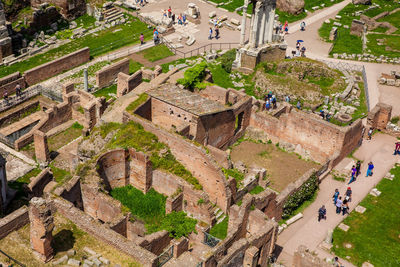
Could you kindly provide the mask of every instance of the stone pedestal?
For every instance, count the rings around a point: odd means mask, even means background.
[[[46,202],[43,198],[38,198],[36,197],[31,199],[29,208],[30,230],[30,239],[31,247],[34,251],[37,257],[44,262],[47,262],[53,258],[53,248],[51,247],[51,243],[53,239],[52,233],[54,226],[53,217],[51,211]]]

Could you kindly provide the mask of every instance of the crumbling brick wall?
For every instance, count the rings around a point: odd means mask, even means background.
[[[87,47],[54,60],[36,67],[25,72],[24,75],[27,85],[30,86],[54,76],[72,68],[76,67],[80,65],[89,61],[90,55],[90,51],[88,47]]]
[[[25,89],[26,87],[25,77],[21,76],[20,72],[16,72],[0,79],[0,96],[2,97],[6,91],[9,95],[16,93],[15,87],[19,84],[21,87],[21,89]]]
[[[128,93],[137,87],[142,81],[142,70],[140,70],[131,75],[130,77],[129,75],[124,73],[120,73],[118,74],[117,91],[117,97],[120,97]]]
[[[24,206],[16,210],[7,216],[0,219],[0,239],[2,239],[7,236],[10,232],[16,231],[20,228],[29,223],[29,215],[27,206]]]
[[[386,127],[391,118],[392,106],[383,103],[379,103],[368,113],[367,122],[368,126],[372,127],[379,130],[383,130],[387,128]]]
[[[72,19],[83,15],[86,14],[86,1],[84,0],[31,0],[31,6],[37,8],[43,3],[50,3],[55,5],[60,8],[60,12],[64,17],[68,19]]]
[[[361,120],[357,120],[351,126],[341,127],[327,122],[312,114],[307,114],[300,111],[293,110],[288,113],[282,114],[277,118],[263,112],[252,112],[250,120],[250,126],[260,129],[266,133],[270,139],[274,142],[284,141],[293,144],[298,144],[303,148],[310,153],[311,158],[315,161],[320,162],[326,162],[336,151],[343,157],[342,150],[351,151],[357,147],[362,137],[363,127]]]
[[[46,168],[35,177],[34,177],[28,185],[28,188],[32,197],[42,197],[43,195],[43,190],[48,183],[53,180],[53,175],[50,169],[51,168]]]
[[[305,246],[302,245],[298,247],[298,248],[295,252],[293,258],[293,267],[332,267],[332,264],[328,263],[314,254],[309,251]]]
[[[100,89],[108,86],[112,84],[117,77],[119,73],[129,74],[129,61],[131,61],[127,58],[125,59],[117,62],[111,65],[107,66],[96,72],[96,87],[100,88]]]

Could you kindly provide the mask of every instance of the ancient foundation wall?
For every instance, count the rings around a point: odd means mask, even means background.
[[[18,83],[21,87],[21,89],[22,89],[26,88],[25,77],[21,77],[21,76],[20,72],[16,72],[12,74],[11,74],[0,79],[0,96],[3,96],[5,92],[7,92],[9,96],[15,93],[16,92],[15,88]]]
[[[0,220],[0,239],[4,238],[5,237],[10,233],[17,230],[25,225],[29,223],[29,212],[27,207],[23,206],[17,210],[12,213],[1,219]]]
[[[213,86],[208,86],[204,89],[199,92],[200,95],[207,98],[218,102],[224,105],[226,105],[228,102],[229,91],[224,88],[220,87],[216,85],[211,85]]]
[[[105,185],[107,190],[110,190],[114,188],[124,186],[128,184],[127,175],[128,177],[127,171],[127,167],[126,162],[127,154],[124,149],[118,149],[107,152],[101,156],[98,160],[96,165],[98,169],[98,172],[103,181]]]
[[[256,112],[252,113],[250,121],[250,126],[260,129],[266,133],[270,139],[274,142],[284,141],[295,145],[299,145],[309,153],[312,159],[318,162],[325,162],[337,151],[340,155],[342,150],[347,151],[351,151],[357,147],[362,135],[363,127],[360,119],[349,126],[341,127],[325,121],[314,115],[294,110],[282,114],[277,118],[263,112]]]
[[[124,73],[120,73],[118,74],[117,91],[117,97],[119,97],[128,93],[134,89],[139,85],[141,84],[142,80],[142,70],[139,70],[132,75],[130,76]]]
[[[144,241],[140,244],[139,245],[144,248],[153,253],[156,255],[160,255],[163,251],[169,244],[170,242],[173,238],[170,237],[168,232],[164,230],[145,236]]]
[[[45,80],[58,74],[66,70],[68,70],[78,66],[84,63],[89,61],[90,55],[90,51],[88,47],[87,47],[57,59],[41,65],[25,72],[24,75],[27,85],[30,86],[41,81]]]
[[[34,7],[39,8],[41,4],[46,2],[49,3],[53,4],[60,8],[60,12],[64,17],[68,19],[72,19],[83,15],[86,14],[86,1],[84,0],[31,0],[31,4],[33,8]]]
[[[135,259],[138,262],[144,266],[149,267],[156,267],[158,262],[156,255],[143,248],[139,246],[133,242],[128,240],[121,235],[95,220],[89,215],[82,211],[76,208],[72,204],[67,201],[59,198],[53,200],[54,205],[61,214],[70,220],[80,228],[86,232],[92,235],[101,240],[107,244],[112,246],[116,248]]]
[[[50,169],[51,168],[46,168],[38,175],[32,179],[30,183],[28,185],[29,190],[32,197],[41,197],[43,194],[43,190],[48,183],[53,180],[53,175]]]
[[[10,124],[14,122],[20,118],[22,114],[26,113],[27,111],[31,109],[36,108],[40,105],[42,106],[42,103],[39,101],[35,101],[30,104],[23,107],[19,109],[15,110],[15,112],[9,113],[6,115],[2,117],[0,117],[0,127],[4,127],[6,123],[7,124]]]
[[[310,252],[305,246],[301,245],[295,252],[293,258],[293,267],[330,267],[333,265],[329,263],[328,263],[314,254],[314,253]]]
[[[207,193],[211,201],[215,203],[226,213],[230,205],[231,195],[230,189],[228,187],[225,177],[215,162],[202,148],[198,147],[179,136],[168,132],[150,122],[136,116],[133,116],[126,112],[124,112],[123,118],[123,122],[134,121],[142,125],[146,131],[152,132],[154,134],[158,137],[160,141],[166,143],[170,148],[176,158],[198,179],[200,184],[203,186],[203,190]]]
[[[180,188],[182,189],[184,202],[183,209],[187,213],[192,217],[206,222],[209,224],[211,224],[215,216],[208,208],[208,198],[207,194],[199,190],[193,189],[193,186],[188,183],[181,178],[171,174],[158,170],[153,170],[152,187],[158,192],[170,196],[174,194]],[[204,204],[199,204],[199,199],[203,199]]]
[[[129,58],[122,60],[115,63],[111,65],[107,66],[96,72],[96,86],[101,89],[102,88],[106,87],[112,84],[113,82],[117,77],[119,73],[129,74]]]
[[[382,130],[386,129],[386,127],[391,118],[392,106],[382,103],[378,103],[369,113],[367,119],[367,125],[376,129]]]

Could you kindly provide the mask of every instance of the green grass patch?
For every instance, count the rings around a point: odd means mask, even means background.
[[[77,27],[80,27],[87,28],[95,26],[95,24],[96,18],[87,14],[85,14],[75,19],[76,24],[77,22]]]
[[[398,116],[396,116],[391,119],[391,123],[395,124],[399,124],[398,123],[400,119],[400,117]]]
[[[104,97],[108,100],[114,97],[116,97],[115,96],[117,92],[117,84],[113,84],[109,86],[96,91],[92,94],[96,97]]]
[[[388,57],[399,57],[400,55],[400,36],[393,35],[375,34],[369,34],[367,35],[368,43],[368,49],[370,49],[372,54],[377,55],[384,55]],[[378,43],[382,44],[383,45],[378,45]],[[384,40],[381,43],[380,40]]]
[[[146,40],[151,39],[152,35],[152,31],[148,29],[146,24],[141,22],[138,18],[128,15],[129,17],[128,22],[122,25],[115,26],[96,33],[96,35],[91,34],[78,39],[75,39],[68,43],[41,54],[36,55],[26,60],[7,66],[0,66],[0,78],[20,70],[21,74],[22,73],[30,69],[80,49],[86,47],[90,47],[90,53],[92,57],[100,55],[127,45],[139,42],[139,37],[140,33],[144,34]],[[118,29],[122,30],[115,32]]]
[[[83,126],[76,122],[74,124],[65,130],[59,133],[48,138],[48,142],[49,150],[52,151],[56,151],[65,145],[76,139],[83,134],[82,133]]]
[[[350,29],[340,28],[338,28],[337,33],[337,37],[335,41],[333,42],[334,46],[330,54],[338,53],[357,54],[362,54],[362,46],[363,48],[361,37],[356,36],[350,34]]]
[[[400,197],[400,167],[398,166],[391,170],[391,173],[395,175],[395,179],[392,181],[383,178],[376,188],[383,193],[378,197],[367,195],[360,204],[367,209],[363,214],[354,211],[342,222],[351,227],[346,233],[337,227],[333,233],[333,252],[337,255],[343,258],[349,256],[349,261],[358,266],[367,261],[378,267],[395,266],[399,265],[400,246],[399,239],[400,231],[397,226],[400,225],[400,218],[398,215],[400,212],[400,203],[398,200]],[[348,243],[353,246],[349,249],[344,246]]]
[[[228,229],[228,227],[229,217],[226,215],[225,219],[221,222],[217,224],[216,224],[210,229],[209,234],[221,240],[225,239],[227,235]]]
[[[18,190],[22,189],[22,184],[29,184],[32,177],[36,177],[42,170],[39,168],[35,168],[24,175],[18,178],[17,180],[9,182],[8,185],[12,188]]]
[[[188,60],[194,60],[198,58],[198,56],[192,56],[194,57],[184,58],[180,58],[176,60],[170,61],[172,62],[165,63],[161,65],[163,74],[164,73],[167,73],[169,70],[169,66],[172,65],[176,65],[180,64],[187,63]]]
[[[373,32],[382,33],[385,33],[388,29],[388,28],[380,26],[375,29],[371,31]]]
[[[208,64],[208,67],[212,74],[213,79],[213,83],[214,83],[224,88],[234,88],[234,86],[228,72],[224,69],[222,65]]]
[[[72,178],[72,174],[68,171],[64,169],[59,168],[53,165],[55,164],[51,162],[50,167],[54,177],[54,179],[57,183],[62,184],[66,182]]]
[[[175,212],[165,215],[165,209],[166,197],[152,189],[149,190],[146,194],[130,185],[113,189],[110,193],[112,197],[118,200],[136,217],[144,221],[146,225],[147,233],[151,233],[166,229],[172,237],[179,238],[182,236],[186,236],[195,230],[196,220],[188,217],[186,215],[183,211],[179,212]]]
[[[87,69],[88,73],[88,76],[94,76],[96,72],[100,70],[104,67],[110,64],[110,62],[108,61],[101,61],[89,66]],[[81,70],[66,78],[67,79],[71,79],[75,78],[84,77],[84,69],[81,69]]]
[[[139,70],[140,70],[142,66],[143,68],[143,64],[142,64],[138,62],[134,61],[131,59],[129,63],[129,74],[133,74]]]
[[[174,53],[170,51],[168,47],[166,45],[162,44],[149,48],[144,50],[138,53],[141,54],[142,54],[144,58],[151,62],[154,62],[174,55]]]
[[[265,189],[259,185],[256,186],[256,187],[252,189],[249,193],[253,195],[259,194],[260,193],[264,191]]]
[[[141,93],[138,98],[129,104],[127,108],[126,109],[129,113],[134,114],[134,112],[138,107],[146,102],[149,98],[149,96],[145,93]]]

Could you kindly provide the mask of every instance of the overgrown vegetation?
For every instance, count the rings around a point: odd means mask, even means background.
[[[131,59],[129,63],[129,73],[130,75],[135,73],[136,72],[141,69],[142,66],[143,68],[143,64],[139,63],[141,62],[134,61]]]
[[[108,100],[116,97],[117,89],[117,84],[113,84],[109,86],[96,91],[92,94],[96,97],[104,97]]]
[[[209,234],[221,240],[225,239],[227,235],[228,229],[229,216],[226,215],[225,219],[221,222],[217,224],[216,224],[210,229]]]
[[[398,116],[394,116],[396,117],[391,118],[391,123],[394,124],[398,124],[398,123],[400,119],[400,117]]]
[[[183,85],[187,88],[191,90],[193,90],[200,84],[201,84],[205,76],[206,72],[205,72],[207,65],[208,64],[204,61],[186,70],[184,74],[184,78],[178,80],[178,84],[179,83]]]
[[[132,102],[130,103],[126,109],[129,113],[133,114],[136,109],[141,105],[147,101],[149,97],[146,93],[141,93],[138,98]]]
[[[165,215],[165,207],[166,197],[152,189],[149,190],[146,194],[130,185],[123,187],[115,188],[110,192],[113,197],[118,200],[136,217],[144,221],[147,229],[147,233],[153,233],[164,229],[170,233],[171,237],[178,238],[185,236],[194,231],[197,220],[187,217],[183,211],[179,212],[175,212]]]
[[[289,218],[295,211],[299,206],[300,206],[306,201],[312,198],[317,190],[318,190],[318,178],[315,173],[300,187],[300,189],[299,190],[290,196],[289,197],[285,203],[283,207],[283,211],[282,218],[285,219]]]
[[[252,189],[249,193],[253,195],[259,194],[260,193],[264,191],[265,190],[262,186],[258,185]]]
[[[346,232],[336,227],[333,234],[333,245],[332,249],[335,254],[343,258],[349,256],[348,260],[356,266],[360,266],[365,262],[369,262],[377,267],[398,266],[399,262],[400,249],[399,236],[400,233],[397,226],[400,225],[400,218],[398,215],[400,212],[400,203],[398,200],[400,197],[400,165],[389,171],[396,176],[392,181],[387,179],[382,179],[376,188],[383,193],[378,198],[368,194],[359,204],[367,209],[364,213],[353,212],[342,222],[351,228]],[[351,244],[351,248],[347,248],[345,244]]]
[[[59,133],[48,138],[48,143],[50,152],[51,151],[56,151],[65,145],[69,143],[77,138],[82,135],[82,132],[83,126],[77,122],[74,123],[74,124],[65,130]]]
[[[218,58],[219,62],[221,62],[221,66],[226,72],[230,73],[232,69],[232,65],[236,57],[236,49],[232,49],[223,54],[222,56]]]
[[[239,188],[242,184],[242,182],[244,178],[244,173],[243,173],[236,169],[230,169],[222,168],[222,170],[227,180],[229,177],[233,177],[236,181],[236,187]]]

